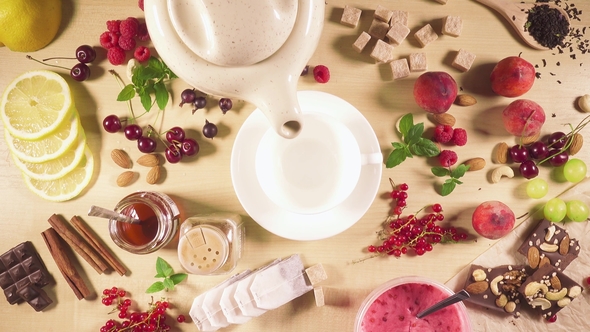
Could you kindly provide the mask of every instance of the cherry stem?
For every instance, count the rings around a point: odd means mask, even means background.
[[[55,65],[45,63],[38,60],[34,58],[29,55],[26,55],[26,58],[30,60],[32,60],[38,63],[48,66],[52,67],[59,68],[67,70],[72,70],[66,67]]]
[[[108,71],[114,76],[121,89],[123,89],[125,85],[124,84],[121,78],[117,72],[114,70],[112,69]],[[132,105],[130,100],[125,101],[127,102],[128,109],[131,114],[133,121],[137,120],[133,110]]]
[[[69,57],[50,57],[52,58],[48,58],[41,60],[44,61],[55,60],[59,59],[63,59],[72,60],[77,58]]]
[[[570,133],[569,133],[562,138],[568,138],[567,142],[559,151],[552,155],[551,155],[537,163],[541,164],[547,161],[565,151],[570,147],[573,142],[574,136],[574,135],[580,131],[589,123],[590,123],[590,114],[580,121],[580,123],[574,128],[572,128],[572,125],[568,123],[567,125],[569,125],[571,129]],[[559,141],[559,140],[548,146],[549,147]]]

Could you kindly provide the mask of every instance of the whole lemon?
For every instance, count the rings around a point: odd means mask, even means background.
[[[38,50],[49,44],[54,38],[57,32],[61,22],[62,12],[62,8],[61,0],[0,0],[0,46],[4,45],[13,51],[26,52],[30,52]]]

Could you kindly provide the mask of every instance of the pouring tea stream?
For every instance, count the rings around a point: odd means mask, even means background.
[[[301,111],[297,97],[297,83],[301,73],[316,49],[323,27],[325,2],[318,0],[280,0],[216,2],[207,2],[202,0],[178,1],[146,0],[144,6],[147,27],[156,50],[165,63],[182,79],[204,93],[231,98],[242,99],[253,104],[264,113],[277,133],[286,138],[296,137],[302,128]]]

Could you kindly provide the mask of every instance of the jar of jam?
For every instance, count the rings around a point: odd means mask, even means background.
[[[179,209],[173,200],[168,196],[162,193],[142,191],[138,191],[125,197],[115,206],[114,211],[140,220],[140,223],[130,223],[117,221],[113,219],[109,219],[109,231],[112,241],[121,248],[129,252],[137,254],[145,254],[153,252],[168,244],[175,236],[177,232],[179,223]]]
[[[245,233],[243,223],[240,216],[236,214],[226,213],[212,213],[214,214],[199,215],[186,219],[182,224],[179,235],[178,254],[179,260],[183,268],[190,273],[200,275],[216,275],[228,273],[235,268],[241,256]]]

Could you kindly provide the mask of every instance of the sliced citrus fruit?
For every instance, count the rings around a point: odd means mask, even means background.
[[[64,78],[55,72],[43,70],[25,72],[10,83],[4,92],[0,104],[0,113],[6,129],[13,136],[20,139],[36,140],[50,133],[60,126],[63,121],[68,118],[73,105],[70,88]]]
[[[77,142],[60,157],[40,163],[33,163],[21,160],[13,153],[13,159],[17,167],[26,175],[33,179],[46,181],[58,179],[64,176],[76,167],[84,156],[86,145],[86,138],[84,132],[80,131],[78,135]]]
[[[92,179],[94,167],[94,160],[90,150],[86,145],[84,156],[78,165],[70,172],[58,179],[48,181],[36,180],[29,177],[23,173],[24,180],[29,189],[44,199],[57,202],[69,200],[79,195]]]
[[[51,134],[37,140],[26,140],[14,137],[5,129],[5,139],[10,151],[20,159],[24,161],[35,163],[39,163],[58,158],[72,148],[77,139],[79,133],[83,131],[79,122],[79,118],[77,112],[73,112],[69,120],[65,122]]]

